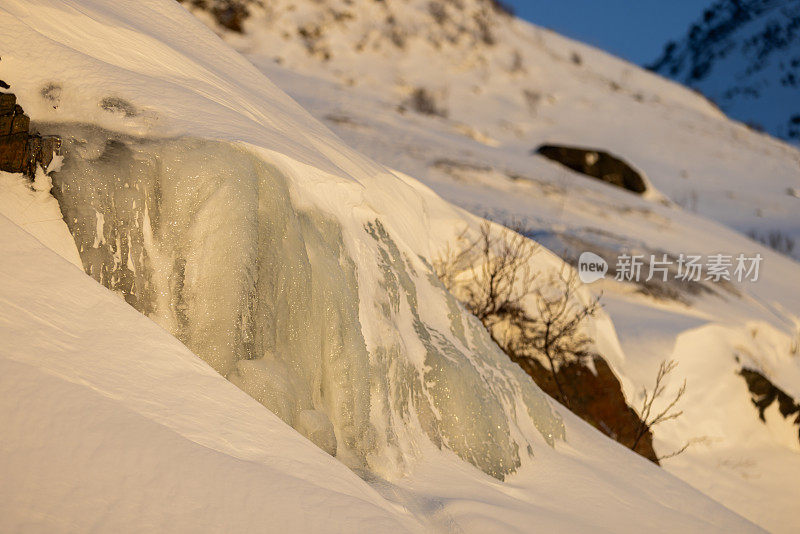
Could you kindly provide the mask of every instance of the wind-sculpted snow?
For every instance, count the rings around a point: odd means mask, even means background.
[[[348,252],[342,224],[318,210],[295,208],[285,178],[279,171],[247,151],[226,143],[186,139],[148,140],[119,135],[90,126],[49,127],[63,135],[65,159],[62,169],[53,175],[55,191],[87,272],[166,328],[223,375],[321,447],[351,466],[388,476],[400,472],[419,448],[419,439],[428,439],[501,480],[535,452],[528,419],[549,444],[564,437],[563,425],[543,395],[493,344],[484,329],[443,289],[425,260],[400,248],[378,217],[358,228],[360,246],[374,250],[374,261],[356,265]],[[378,279],[377,291],[367,303],[359,294],[359,280]],[[362,330],[362,321],[381,334],[368,345]],[[438,316],[449,318],[443,326],[437,323]]]

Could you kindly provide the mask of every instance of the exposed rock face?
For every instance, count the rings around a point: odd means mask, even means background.
[[[761,420],[765,422],[765,410],[771,406],[773,402],[778,402],[778,408],[781,414],[785,419],[794,416],[794,424],[798,425],[798,438],[800,441],[800,404],[783,391],[770,382],[766,377],[757,371],[745,368],[739,372],[745,380],[748,386],[754,406],[758,409]]]
[[[21,172],[24,163],[25,149],[27,141],[27,118],[24,114],[18,114],[18,108],[15,95],[3,93],[0,97],[0,169],[10,172]]]
[[[46,169],[52,161],[54,155],[59,153],[61,144],[59,138],[51,136],[43,136],[29,133],[30,125],[30,119],[16,102],[16,96],[11,93],[0,93],[0,170],[12,173],[23,173],[29,177],[33,178],[39,165]]]
[[[606,152],[595,149],[554,145],[542,145],[533,152],[559,163],[575,171],[604,181],[615,186],[640,194],[646,192],[646,183],[641,175],[623,160]]]
[[[572,362],[561,366],[558,370],[559,380],[570,403],[570,410],[606,435],[630,449],[635,440],[641,421],[635,411],[627,404],[619,381],[605,360],[599,356],[595,356],[593,362],[596,374],[585,364],[578,362]],[[549,370],[536,360],[524,359],[518,361],[514,360],[531,376],[539,387],[554,398],[558,398],[558,389]],[[653,448],[652,434],[648,431],[639,441],[634,451],[657,464],[659,463],[657,455]]]

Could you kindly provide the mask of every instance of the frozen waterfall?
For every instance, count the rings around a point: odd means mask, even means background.
[[[295,209],[287,180],[277,169],[240,146],[193,139],[140,139],[82,125],[52,125],[42,128],[63,136],[65,160],[61,170],[53,175],[54,191],[80,253],[86,272],[167,329],[224,376],[319,446],[351,467],[387,477],[398,476],[419,451],[423,439],[450,450],[492,476],[502,479],[533,454],[537,442],[564,439],[564,426],[545,395],[493,343],[480,323],[466,312],[440,284],[425,259],[400,248],[380,217],[347,225],[316,209]],[[355,263],[352,251],[355,243],[375,261]]]

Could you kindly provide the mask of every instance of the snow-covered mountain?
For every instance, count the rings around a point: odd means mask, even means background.
[[[12,0],[0,6],[0,72],[39,131],[62,136],[64,155],[60,167],[28,184],[21,175],[1,174],[0,289],[0,420],[9,437],[0,443],[0,524],[3,530],[161,530],[402,531],[527,532],[534,524],[547,531],[759,531],[759,527],[792,532],[800,469],[795,426],[770,403],[760,419],[740,370],[755,369],[794,398],[800,397],[800,368],[792,351],[800,304],[797,263],[750,240],[735,230],[774,229],[797,236],[798,151],[733,123],[690,91],[593,50],[512,19],[485,2],[196,3],[192,10],[247,57],[224,44],[173,0]],[[589,326],[597,349],[609,361],[633,404],[662,358],[673,357],[690,384],[682,418],[656,432],[656,450],[665,455],[693,437],[704,441],[660,469],[600,434],[542,393],[439,282],[430,264],[459,234],[476,232],[482,221],[467,211],[523,222],[532,237],[556,250],[761,253],[765,261],[759,283],[703,284],[700,291],[673,290],[656,299],[642,287],[609,280],[580,291],[606,290],[607,311]],[[639,196],[574,173],[529,152],[545,140],[612,150],[646,173],[647,194]],[[530,266],[542,274],[563,268],[560,257],[542,249]],[[271,83],[270,78],[294,96],[310,113]]]
[[[766,235],[776,231],[800,241],[800,227],[796,216],[800,155],[792,147],[751,134],[746,127],[731,122],[705,98],[620,60],[498,12],[488,0],[449,2],[408,1],[400,2],[254,2],[234,2],[247,7],[248,16],[241,21],[242,33],[228,30],[206,9],[191,9],[261,69],[279,78],[299,73],[347,90],[348,95],[369,95],[364,105],[373,102],[397,122],[404,116],[413,121],[442,125],[453,138],[471,142],[479,149],[502,147],[532,170],[521,174],[553,175],[555,168],[528,153],[545,142],[604,148],[642,169],[660,192],[683,207],[746,234]],[[323,111],[306,99],[302,103],[348,141],[380,161],[387,151],[375,142],[355,142],[359,124],[350,124],[332,100]],[[387,164],[423,179],[432,161],[412,167],[408,156],[404,165]],[[427,150],[425,141],[409,148],[417,153]],[[315,95],[317,100],[328,100],[322,85]],[[468,161],[481,165],[487,163],[484,154]],[[709,155],[715,158],[714,167],[708,167]],[[291,94],[294,88],[277,82]],[[746,175],[757,179],[737,179]]]
[[[796,143],[800,140],[800,32],[800,3],[796,0],[720,0],[706,9],[699,20],[690,27],[682,39],[667,44],[662,55],[648,68],[696,89],[708,97],[730,116],[755,128]]]
[[[602,296],[624,352],[600,344],[634,407],[640,403],[642,388],[650,387],[660,361],[671,358],[679,362],[680,375],[674,379],[673,392],[686,377],[689,391],[681,419],[655,430],[655,452],[665,456],[691,442],[687,452],[663,462],[665,468],[771,530],[790,532],[797,527],[791,504],[800,493],[796,415],[760,417],[741,371],[755,368],[796,399],[800,396],[800,369],[797,358],[799,298],[795,282],[800,276],[797,263],[783,256],[799,252],[786,246],[779,255],[744,236],[781,236],[780,243],[800,240],[800,154],[796,149],[731,121],[701,95],[598,51],[506,16],[482,2],[407,2],[301,3],[272,2],[264,9],[252,3],[239,31],[228,31],[207,10],[191,10],[344,140],[385,165],[419,179],[448,200],[475,213],[526,227],[528,234],[569,259],[589,249],[613,263],[620,254],[702,254],[761,254],[764,259],[760,281],[721,288],[653,287],[608,281],[590,286]],[[541,145],[554,143],[608,151],[638,168],[650,186],[641,197],[598,183],[530,152]],[[473,22],[484,17],[486,40]]]

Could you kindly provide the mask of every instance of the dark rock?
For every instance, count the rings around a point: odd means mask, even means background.
[[[765,422],[765,412],[773,403],[777,401],[780,414],[786,419],[794,416],[793,424],[798,425],[798,438],[800,441],[800,404],[782,390],[770,382],[764,375],[757,371],[751,369],[743,368],[739,373],[745,380],[751,395],[751,400],[753,404],[758,410],[760,419]]]
[[[42,169],[47,169],[52,161],[54,156],[60,153],[61,145],[61,139],[56,136],[46,136],[32,135],[28,137],[27,156],[27,167],[23,172],[34,177],[37,165],[41,165]]]
[[[0,88],[5,89],[9,89],[10,87],[11,86],[2,80],[0,80]]]
[[[232,31],[239,33],[243,33],[243,26],[244,20],[250,15],[245,5],[234,1],[230,1],[216,6],[211,11],[220,25]]]
[[[638,194],[646,192],[646,182],[639,172],[623,160],[604,151],[588,148],[553,145],[542,145],[532,152],[557,162],[575,171]]]
[[[593,363],[596,373],[585,363],[577,361],[562,365],[557,371],[559,381],[570,403],[569,409],[581,418],[612,439],[629,448],[633,447],[641,421],[635,410],[627,404],[620,382],[607,363],[601,356],[594,356]],[[511,355],[512,359],[517,362],[543,391],[555,398],[559,398],[559,392],[550,370],[536,360],[515,358]],[[659,463],[657,455],[653,448],[653,435],[648,431],[638,442],[635,452],[657,464]]]
[[[29,131],[30,124],[30,120],[28,116],[23,114],[18,114],[13,117],[13,119],[10,133],[13,134],[25,132]]]
[[[0,136],[5,136],[11,134],[11,130],[14,120],[14,115],[8,115],[4,116],[0,115]]]
[[[39,135],[29,133],[30,125],[30,118],[24,114],[23,108],[17,104],[15,95],[8,93],[0,93],[0,171],[15,173],[23,173],[30,178],[34,178],[37,167],[41,165],[45,169],[49,166],[53,159],[54,154],[58,154],[61,146],[61,141],[58,137],[48,136],[43,137]]]
[[[197,8],[210,12],[214,17],[219,25],[229,30],[239,33],[243,33],[243,26],[244,22],[250,15],[248,7],[248,0],[178,0],[179,2],[192,5]]]
[[[0,93],[0,115],[4,115],[13,114],[16,103],[16,95],[9,93]]]
[[[18,173],[23,172],[27,159],[26,147],[27,147],[28,136],[27,132],[23,132],[15,134],[4,136],[0,139],[0,170],[12,173]]]

